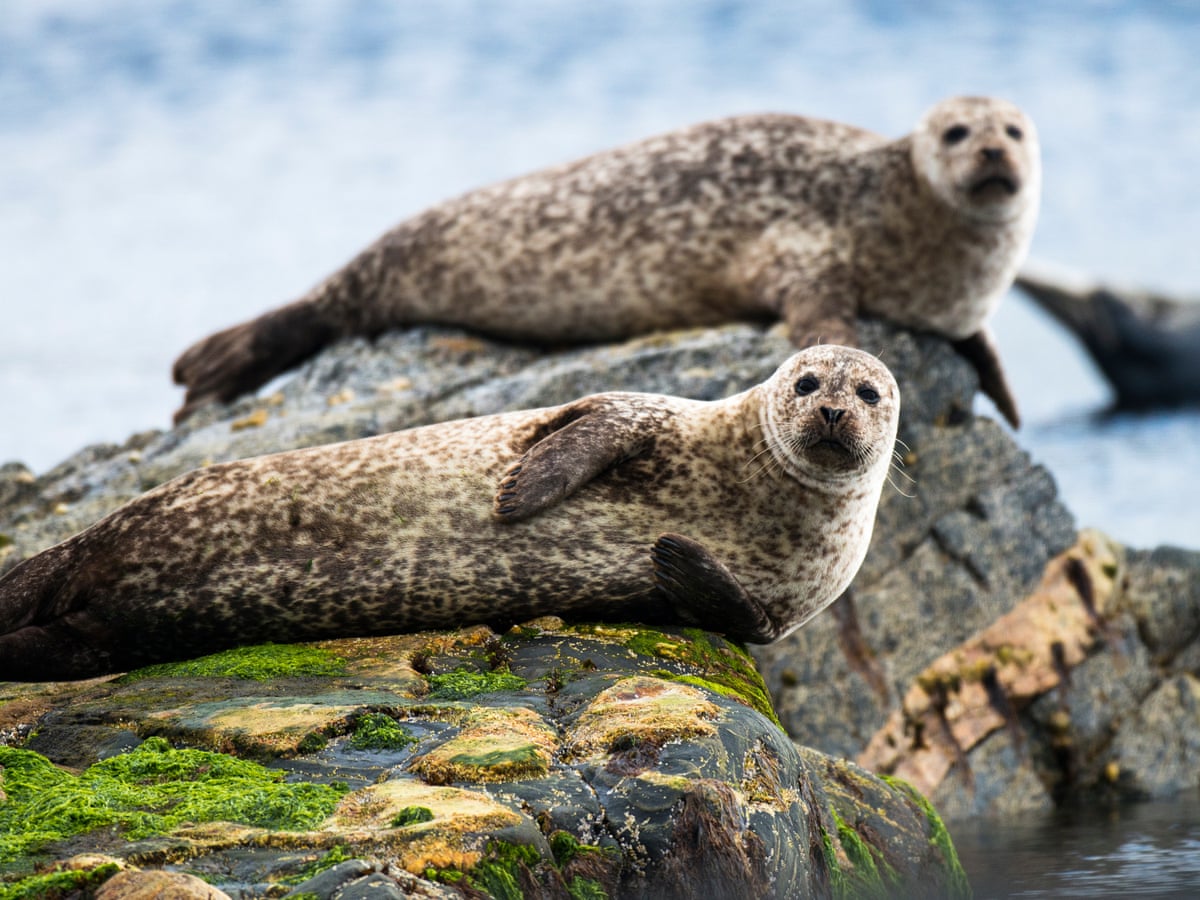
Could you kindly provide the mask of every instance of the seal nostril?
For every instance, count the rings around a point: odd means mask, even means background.
[[[826,422],[831,425],[835,424],[843,415],[845,411],[844,409],[835,409],[822,406],[820,410]]]
[[[991,147],[986,147],[981,149],[981,155],[985,161],[992,162],[998,161],[1004,158],[1005,152],[1003,148]]]

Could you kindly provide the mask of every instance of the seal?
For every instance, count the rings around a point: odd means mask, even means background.
[[[177,423],[206,403],[230,401],[302,361],[335,339],[423,323],[459,326],[501,339],[545,345],[614,341],[657,330],[747,320],[785,320],[792,342],[856,344],[856,316],[872,316],[944,335],[977,367],[982,388],[1015,426],[1019,415],[984,324],[1011,283],[1032,237],[1040,196],[1040,159],[1035,125],[1015,106],[997,98],[959,97],[934,105],[911,134],[894,141],[848,125],[788,115],[751,115],[704,123],[468,193],[403,221],[301,299],[198,341],[175,361],[174,379],[187,388]]]
[[[1130,412],[1200,406],[1200,301],[1169,297],[1148,291],[1101,284],[1066,273],[1022,270],[1014,285],[1078,338],[1114,391],[1111,412]]]
[[[58,680],[85,677],[246,643],[283,642],[449,628],[482,621],[499,627],[550,613],[567,619],[684,623],[754,642],[771,642],[798,627],[834,600],[849,584],[865,556],[896,435],[900,393],[891,374],[877,359],[857,349],[823,345],[793,355],[765,382],[726,400],[706,402],[653,394],[607,393],[551,408],[499,414],[223,464],[192,471],[144,494],[75,536],[20,563],[0,579],[0,680]]]

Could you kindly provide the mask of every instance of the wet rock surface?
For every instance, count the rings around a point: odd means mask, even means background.
[[[557,620],[540,620],[500,636],[481,626],[454,633],[324,642],[308,646],[247,648],[72,686],[10,685],[6,697],[52,694],[54,707],[22,749],[0,748],[8,796],[0,820],[13,837],[0,844],[0,863],[20,871],[37,862],[103,853],[75,871],[122,870],[101,888],[102,896],[137,897],[179,889],[178,896],[431,897],[560,897],[821,896],[837,891],[927,888],[937,895],[963,895],[962,874],[940,820],[921,797],[902,783],[878,779],[850,763],[796,747],[776,725],[754,664],[743,650],[705,633],[607,625],[567,627]],[[88,805],[87,827],[62,807]],[[55,770],[43,757],[78,774]]]

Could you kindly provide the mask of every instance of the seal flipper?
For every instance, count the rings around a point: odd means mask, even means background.
[[[836,260],[831,253],[806,254],[777,250],[778,257],[757,276],[754,289],[762,305],[773,311],[783,319],[790,342],[798,348],[819,345],[834,344],[857,347],[857,303],[848,301],[847,292],[854,281],[848,267]]]
[[[506,521],[517,521],[528,518],[561,501],[606,470],[641,453],[653,440],[661,422],[672,414],[671,409],[647,404],[631,405],[630,395],[624,395],[618,406],[611,405],[603,396],[583,399],[564,408],[557,426],[529,449],[503,474],[494,499],[493,516]]]
[[[997,408],[1014,429],[1020,427],[1020,418],[1015,399],[1012,394],[1003,371],[995,346],[989,333],[984,329],[966,338],[953,343],[954,349],[976,368],[981,389],[995,404]]]
[[[678,534],[665,533],[656,540],[651,551],[656,586],[667,596],[676,615],[685,621],[739,640],[757,643],[771,643],[781,632],[770,619],[763,607],[747,593],[735,576],[700,543]]]
[[[188,348],[173,364],[174,382],[187,388],[184,404],[174,415],[174,424],[180,424],[199,408],[213,402],[226,403],[263,385],[273,377],[307,359],[339,336],[339,331],[313,301],[301,300],[268,312],[255,319],[223,330],[207,337]]]

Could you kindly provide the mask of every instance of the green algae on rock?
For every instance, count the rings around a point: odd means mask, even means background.
[[[283,830],[303,830],[325,820],[347,789],[331,785],[283,782],[284,774],[231,756],[197,750],[175,750],[162,738],[150,738],[133,751],[96,763],[77,776],[58,768],[37,753],[0,746],[7,800],[0,805],[0,863],[10,864],[51,844],[115,825],[123,838],[131,840],[166,833],[184,823],[223,821]]]
[[[403,726],[390,716],[383,713],[366,713],[359,717],[349,741],[350,746],[358,750],[395,750],[402,749],[416,742],[416,738]]]
[[[228,677],[260,681],[283,677],[315,677],[341,675],[346,671],[346,661],[328,650],[304,644],[267,644],[235,648],[185,661],[151,665],[133,671],[122,677],[122,681],[129,682],[147,678],[174,677],[184,678],[207,677]]]
[[[802,757],[783,732],[743,697],[715,688],[714,668],[741,665],[746,656],[714,634],[604,625],[569,627],[548,621],[499,636],[485,629],[320,643],[346,667],[334,675],[285,674],[265,681],[160,675],[44,689],[47,706],[15,701],[9,721],[20,721],[21,709],[50,709],[38,719],[38,747],[66,749],[54,735],[77,734],[70,754],[98,728],[116,732],[125,741],[149,734],[264,757],[297,788],[348,779],[357,789],[333,788],[334,802],[298,830],[246,817],[178,824],[128,845],[105,827],[41,850],[42,858],[96,842],[135,867],[182,866],[212,874],[217,886],[255,883],[254,896],[272,895],[301,875],[319,853],[337,851],[337,860],[372,860],[374,881],[424,877],[427,896],[508,896],[514,886],[528,896],[591,900],[604,896],[689,896],[705,885],[753,884],[766,897],[825,891],[831,883],[858,884],[866,863],[856,866],[839,838],[834,813],[860,836],[873,860],[884,859],[872,833],[878,805],[905,825],[900,834],[912,860],[897,869],[900,884],[944,883],[944,856],[929,836],[927,816],[896,788],[859,808],[821,756]],[[465,701],[430,698],[430,674],[473,691]],[[108,765],[167,744],[158,737],[139,751],[97,764],[93,755],[78,768]],[[13,865],[27,871],[38,855],[20,852]],[[76,777],[46,764],[44,775],[69,779]],[[824,855],[821,833],[831,836],[831,856]]]
[[[463,667],[452,672],[427,676],[430,686],[429,700],[459,700],[466,699],[486,693],[522,690],[526,685],[527,681],[506,671],[476,672]]]

